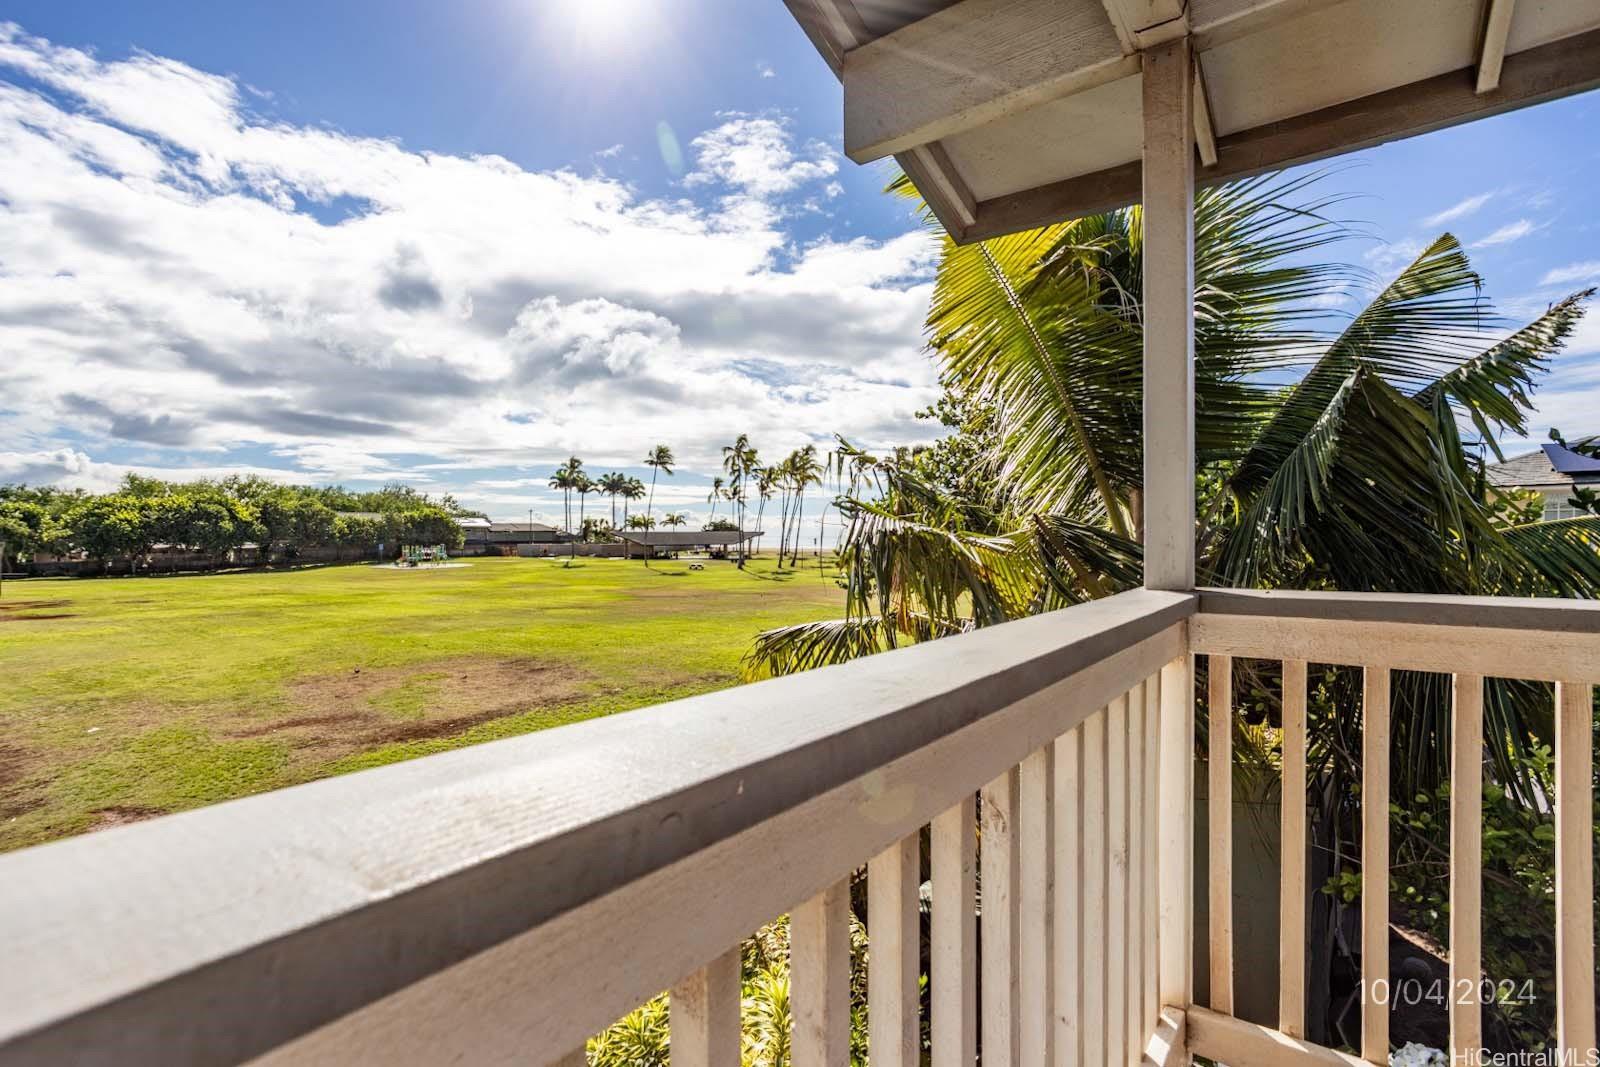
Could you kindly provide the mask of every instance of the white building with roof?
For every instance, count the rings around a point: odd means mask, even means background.
[[[1589,513],[1571,504],[1575,486],[1600,487],[1600,460],[1586,456],[1558,444],[1550,443],[1542,446],[1540,450],[1511,458],[1502,463],[1489,466],[1486,471],[1490,485],[1497,489],[1512,488],[1538,492],[1544,499],[1543,521],[1551,521],[1581,517]]]

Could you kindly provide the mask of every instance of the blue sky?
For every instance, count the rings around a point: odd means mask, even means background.
[[[361,485],[399,477],[506,517],[560,514],[543,482],[556,459],[574,450],[595,470],[630,469],[657,439],[674,445],[684,467],[659,493],[669,506],[701,513],[719,445],[746,431],[769,454],[843,434],[874,447],[925,439],[933,429],[912,417],[937,391],[919,336],[933,248],[901,202],[881,195],[885,169],[854,166],[840,156],[840,88],[778,0],[485,0],[475,3],[106,4],[53,0],[6,4],[0,48],[0,236],[0,349],[13,378],[0,407],[0,478],[105,487],[130,468],[169,474],[251,469],[277,477]],[[1521,319],[1600,276],[1600,96],[1593,94],[1350,156],[1333,164],[1324,190],[1357,195],[1342,211],[1380,239],[1345,245],[1342,254],[1384,276],[1446,228],[1464,240],[1500,309]],[[1600,315],[1585,325],[1541,393],[1537,429],[1600,430]]]

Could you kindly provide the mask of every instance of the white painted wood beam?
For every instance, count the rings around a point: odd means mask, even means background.
[[[1483,706],[1484,678],[1476,674],[1453,675],[1450,823],[1449,989],[1479,991],[1482,977],[1482,921],[1481,898],[1482,876],[1482,809],[1484,749]],[[1472,1063],[1482,1052],[1482,1005],[1478,995],[1449,997],[1450,1053],[1453,1061]]]
[[[1565,1058],[1562,1062],[1582,1062],[1596,1048],[1595,974],[1592,774],[1593,762],[1593,686],[1586,682],[1558,681],[1555,696],[1556,738],[1555,854],[1556,890],[1557,1046]]]
[[[1475,68],[1465,68],[1303,115],[1217,138],[1218,163],[1199,174],[1199,183],[1205,185],[1323,159],[1600,88],[1600,30],[1593,30],[1507,56],[1496,93],[1475,93]],[[1139,202],[1142,188],[1141,165],[1137,160],[1124,164],[977,203],[977,221],[965,231],[954,234],[963,244]],[[1204,37],[1197,32],[1191,37],[1200,48]]]
[[[1188,37],[1143,52],[1143,203],[1144,207],[1143,412],[1145,523],[1144,570],[1147,589],[1192,590],[1195,576],[1193,204],[1194,180],[1193,117],[1193,55]]]
[[[845,154],[855,162],[867,162],[1004,118],[1046,102],[1139,73],[1136,52],[1186,32],[1194,34],[1197,48],[1209,48],[1339,0],[1190,0],[1187,18],[1175,0],[1095,0],[966,0],[876,39],[843,45],[842,76],[845,88]],[[844,3],[848,0],[811,0],[819,4]]]
[[[843,66],[845,154],[856,162],[867,162],[1000,119],[1052,99],[1078,92],[1137,73],[1138,61],[1125,53],[1103,9],[1093,0],[967,0],[846,53]]]
[[[1498,88],[1505,57],[1515,0],[1489,0],[1477,73],[1476,92],[1480,94],[1492,92]]]
[[[1218,163],[1217,146],[1213,120],[1203,74],[1203,68],[1196,54],[1194,77],[1194,128],[1196,144],[1202,166],[1213,167]]]
[[[739,1067],[741,1054],[741,950],[737,944],[712,961],[677,984],[670,990],[669,1002],[673,1063],[679,1067]]]
[[[972,193],[939,143],[935,142],[910,149],[897,155],[896,159],[941,223],[953,234],[960,234],[975,223],[977,206]]]
[[[1180,1067],[1188,1062],[1186,1039],[1185,1013],[1182,1009],[1170,1007],[1162,1009],[1155,1028],[1143,1052],[1142,1067]]]
[[[1188,34],[1187,4],[1182,0],[1102,0],[1107,13],[1115,27],[1119,38],[1135,52]]]
[[[1270,1028],[1220,1014],[1194,1005],[1183,1016],[1188,1053],[1235,1067],[1371,1067],[1371,1061],[1283,1034]]]

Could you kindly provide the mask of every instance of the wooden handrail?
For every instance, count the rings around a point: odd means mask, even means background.
[[[712,961],[752,929],[816,893],[1055,738],[1182,651],[1194,596],[1140,590],[1088,605],[830,668],[262,795],[0,857],[0,935],[8,954],[0,975],[0,1064],[43,1062],[224,1064],[279,1050],[285,1058],[325,1051],[346,1063],[495,1058],[514,1051],[570,1049],[622,1012]]]
[[[911,1063],[919,1054],[919,835],[931,824],[933,1062],[970,1065],[978,1031],[993,1063],[1179,1061],[1190,1051],[1235,1062],[1355,1063],[1303,1041],[1302,945],[1286,932],[1279,1032],[1229,1019],[1232,951],[1226,864],[1230,656],[1284,660],[1287,773],[1304,777],[1306,661],[1345,663],[1366,669],[1364,836],[1368,855],[1387,855],[1387,681],[1393,669],[1457,671],[1458,768],[1470,768],[1483,676],[1557,680],[1558,995],[1564,1048],[1592,1043],[1593,951],[1587,711],[1600,658],[1600,605],[1553,601],[1140,590],[1089,605],[805,674],[338,778],[0,857],[0,1063],[373,1063],[524,1060],[577,1065],[583,1039],[664,988],[674,997],[674,1062],[700,1067],[737,1057],[740,938],[789,911],[796,1067],[835,1065],[850,1047],[851,872],[868,867],[870,1044],[875,1061]],[[1213,917],[1209,956],[1215,1012],[1192,1005],[1193,654],[1213,656]],[[1384,978],[1386,861],[1363,870],[1367,980]],[[1364,1019],[1364,1059],[1387,1055],[1385,1018]],[[1453,878],[1467,878],[1476,834],[1457,826]],[[1305,871],[1299,855],[1284,866],[1284,901],[1303,898]],[[1304,833],[1304,797],[1285,796],[1286,841]],[[1465,915],[1451,943],[1469,966],[1476,934]],[[1456,1013],[1457,1046],[1478,1041],[1471,1012]]]

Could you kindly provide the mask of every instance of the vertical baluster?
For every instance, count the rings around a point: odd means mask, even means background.
[[[739,1067],[741,1060],[740,1007],[741,1003],[740,946],[736,946],[674,986],[669,995],[671,1043],[673,1062],[677,1067]]]
[[[1390,670],[1385,666],[1366,666],[1363,687],[1362,852],[1361,947],[1362,969],[1362,1057],[1374,1063],[1387,1062],[1390,1003],[1388,933],[1389,802],[1390,790]]]
[[[1128,899],[1125,918],[1126,972],[1126,991],[1124,996],[1127,1061],[1130,1067],[1137,1067],[1141,1055],[1143,1031],[1142,976],[1145,931],[1143,902],[1146,888],[1143,876],[1143,856],[1147,848],[1144,836],[1144,802],[1145,758],[1144,737],[1145,683],[1141,682],[1129,692],[1126,719],[1127,767],[1127,863]]]
[[[1127,741],[1128,695],[1123,695],[1112,701],[1107,718],[1107,914],[1103,930],[1107,945],[1106,1002],[1107,1063],[1120,1064],[1126,1060],[1126,974],[1129,956],[1126,932],[1128,889],[1128,764]]]
[[[1161,1006],[1158,993],[1159,975],[1159,883],[1158,879],[1160,759],[1159,738],[1162,693],[1160,674],[1155,674],[1147,681],[1145,693],[1145,736],[1147,773],[1145,783],[1144,835],[1143,878],[1145,883],[1144,906],[1143,1020],[1145,1030],[1155,1026]]]
[[[1555,818],[1556,826],[1557,1022],[1559,1048],[1571,1058],[1563,1062],[1582,1063],[1596,1046],[1594,925],[1592,760],[1593,686],[1563,681],[1556,686]]]
[[[869,1054],[876,1067],[916,1067],[919,1061],[920,1031],[919,1025],[920,925],[919,912],[920,834],[913,833],[872,858],[868,866],[868,923],[869,945],[868,982]]]
[[[934,819],[931,828],[931,866],[932,888],[930,1004],[933,1067],[972,1067],[977,1054],[976,991],[977,962],[976,945],[976,803],[971,795]]]
[[[1233,936],[1232,871],[1233,846],[1232,823],[1232,657],[1213,655],[1209,657],[1208,821],[1209,827],[1208,885],[1210,1005],[1217,1013],[1233,1014]]]
[[[1449,988],[1450,1043],[1455,1062],[1471,1063],[1482,1045],[1480,986],[1481,974],[1481,844],[1483,765],[1483,677],[1470,674],[1456,674],[1453,679],[1450,845]]]
[[[986,1067],[1020,1067],[1018,999],[1018,935],[1017,886],[1019,861],[1016,820],[1019,788],[1019,770],[1014,767],[984,787],[981,793],[981,826],[980,859],[982,915],[981,940],[981,1004],[984,1059]]]
[[[1279,1030],[1292,1037],[1305,1036],[1305,988],[1307,929],[1306,925],[1307,743],[1307,663],[1299,660],[1285,660],[1282,666],[1282,774],[1280,794],[1281,813],[1280,952]]]
[[[1082,767],[1083,787],[1082,810],[1082,964],[1080,970],[1080,995],[1083,1009],[1080,1025],[1084,1064],[1101,1064],[1107,1061],[1106,985],[1108,928],[1107,921],[1107,709],[1100,709],[1082,724]]]
[[[1195,812],[1193,772],[1194,732],[1194,687],[1192,658],[1186,654],[1162,668],[1160,685],[1159,780],[1159,917],[1158,936],[1160,978],[1157,995],[1161,1005],[1182,1008],[1192,1002],[1193,947],[1193,839]]]
[[[1080,1062],[1081,1019],[1080,978],[1083,950],[1081,886],[1085,868],[1082,851],[1081,825],[1082,787],[1081,725],[1055,742],[1054,828],[1056,861],[1054,923],[1054,1047],[1056,1067],[1077,1067]]]
[[[1051,1023],[1053,971],[1051,966],[1053,891],[1053,878],[1054,748],[1047,745],[1028,756],[1019,767],[1020,806],[1018,816],[1019,866],[1019,946],[1020,1056],[1023,1063],[1046,1065],[1052,1061],[1053,1028]]]
[[[845,878],[794,909],[791,915],[791,992],[793,1019],[793,1067],[839,1067],[848,1063],[850,1032],[850,990],[849,879]]]

